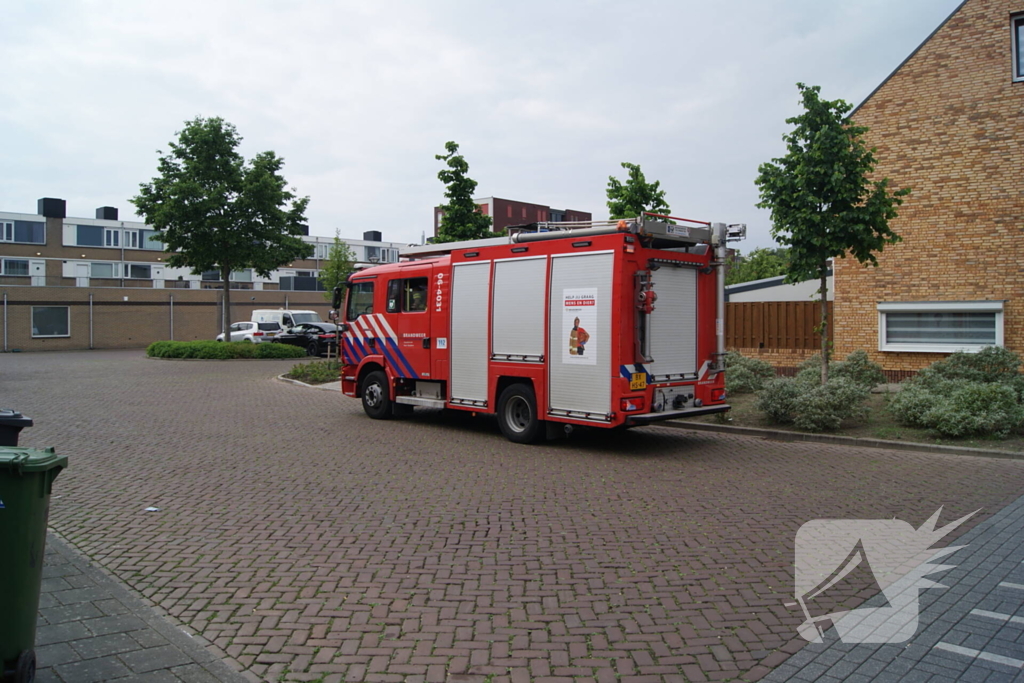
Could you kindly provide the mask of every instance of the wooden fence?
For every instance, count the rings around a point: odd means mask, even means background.
[[[820,349],[822,337],[813,330],[820,323],[820,302],[726,302],[726,347],[732,349]],[[828,302],[828,329],[832,331],[832,302]]]

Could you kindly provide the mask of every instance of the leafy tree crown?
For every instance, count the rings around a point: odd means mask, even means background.
[[[756,248],[745,257],[741,256],[739,251],[729,265],[726,280],[727,285],[736,284],[785,275],[787,268],[788,249],[776,249]]]
[[[648,183],[639,165],[624,162],[620,165],[628,171],[625,183],[610,175],[606,191],[610,218],[614,219],[639,217],[644,211],[665,215],[671,211],[665,199],[665,191],[660,189],[660,181]]]
[[[877,265],[876,253],[901,239],[889,226],[909,189],[891,191],[888,178],[872,181],[870,177],[875,168],[874,150],[867,147],[863,138],[868,129],[854,124],[848,116],[851,106],[843,100],[828,101],[820,98],[820,87],[801,84],[797,85],[801,93],[804,113],[786,120],[795,128],[783,137],[787,147],[787,155],[761,165],[756,183],[760,189],[759,207],[771,210],[774,239],[789,248],[788,281],[799,281],[820,276],[829,259],[852,254],[860,263]]]
[[[336,229],[333,243],[328,253],[327,259],[322,265],[319,280],[325,289],[324,296],[326,300],[331,301],[335,287],[344,285],[354,268],[356,256],[347,243],[340,238],[340,231]]]
[[[289,190],[281,173],[284,161],[271,151],[262,152],[247,162],[237,150],[241,140],[234,126],[220,118],[197,118],[186,123],[176,142],[169,143],[170,153],[161,156],[158,163],[158,176],[148,183],[141,184],[139,194],[130,200],[147,223],[158,232],[153,238],[163,242],[171,253],[166,261],[173,267],[188,267],[197,273],[210,270],[231,271],[249,267],[264,277],[285,263],[312,255],[313,247],[300,239],[309,197],[298,198]]]
[[[445,162],[446,167],[438,173],[438,178],[446,185],[445,196],[446,202],[440,206],[442,214],[437,237],[434,242],[447,242],[485,238],[491,235],[492,218],[480,212],[472,198],[478,183],[467,175],[469,167],[463,156],[458,154],[459,146],[454,142],[450,141],[445,144],[446,154],[434,156],[437,160]]]

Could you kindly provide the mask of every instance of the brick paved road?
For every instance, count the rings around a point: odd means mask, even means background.
[[[289,364],[276,361],[160,362],[133,351],[0,355],[0,392],[5,403],[35,418],[37,426],[22,435],[26,446],[54,445],[72,461],[56,484],[51,521],[77,547],[209,641],[234,665],[266,680],[547,680],[649,681],[757,679],[803,645],[794,631],[801,618],[781,603],[792,600],[792,540],[799,525],[812,518],[899,517],[918,526],[940,505],[946,505],[943,520],[983,507],[974,524],[1024,493],[1024,462],[796,444],[656,428],[617,434],[596,433],[540,447],[520,447],[502,440],[491,421],[428,415],[391,423],[365,420],[356,401],[272,380]],[[870,595],[868,586],[841,597],[850,608]]]

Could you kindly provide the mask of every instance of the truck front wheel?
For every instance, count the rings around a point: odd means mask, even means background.
[[[363,382],[361,392],[362,402],[365,413],[372,419],[389,419],[392,415],[392,407],[389,395],[389,386],[387,376],[383,371],[373,371],[366,376]]]
[[[498,420],[500,428],[505,437],[514,443],[533,443],[542,435],[542,425],[537,415],[536,399],[533,387],[519,382],[506,388],[500,395],[498,405]]]

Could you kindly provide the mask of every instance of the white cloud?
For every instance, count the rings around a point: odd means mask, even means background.
[[[0,73],[6,96],[0,115],[5,162],[0,185],[0,209],[31,212],[39,196],[64,196],[73,215],[91,215],[95,206],[117,205],[126,218],[133,212],[128,200],[156,171],[157,154],[190,117],[221,116],[238,126],[247,156],[269,148],[286,158],[285,175],[300,194],[312,197],[308,215],[313,233],[359,235],[364,229],[382,229],[386,239],[413,241],[431,227],[431,207],[442,199],[436,155],[448,139],[459,142],[482,194],[588,210],[604,218],[604,185],[623,160],[641,164],[648,178],[661,180],[674,211],[690,216],[751,223],[749,247],[768,244],[768,216],[755,208],[757,164],[781,153],[785,118],[797,113],[796,81],[822,85],[824,96],[858,103],[954,9],[959,0],[854,0],[839,5],[803,0],[719,4],[660,1],[485,2],[386,0],[378,2],[188,0],[172,3],[44,1],[10,9],[0,29]]]

